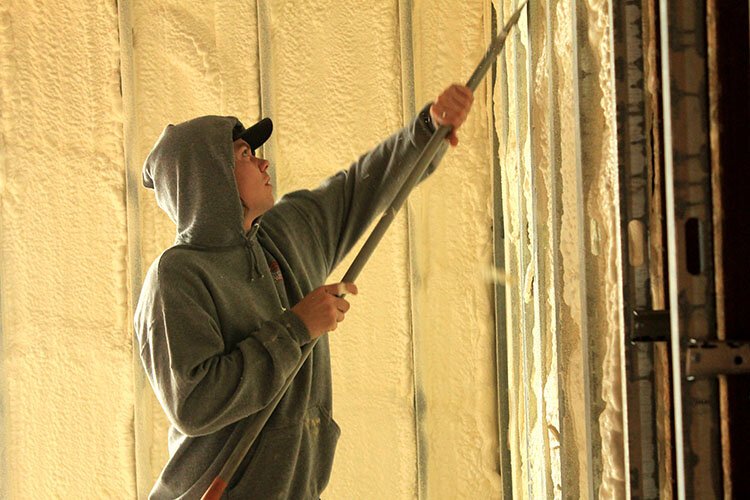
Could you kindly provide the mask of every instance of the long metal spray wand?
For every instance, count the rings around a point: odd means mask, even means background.
[[[432,162],[439,163],[446,149],[445,139],[452,129],[450,126],[440,126],[432,135],[411,169],[411,173],[394,198],[390,206],[384,213],[344,276],[341,282],[354,282],[410,193],[422,177]],[[235,447],[217,476],[203,495],[202,500],[219,500],[229,482],[270,416],[316,345],[318,338],[303,347],[300,360],[283,387],[272,401],[256,415],[252,423]],[[523,9],[529,0],[525,0],[517,9],[504,26],[502,32],[493,39],[483,58],[466,84],[473,92],[483,78],[502,49],[510,30],[517,22]]]

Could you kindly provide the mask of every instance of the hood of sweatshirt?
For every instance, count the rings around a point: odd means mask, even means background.
[[[176,244],[186,244],[204,247],[223,247],[240,244],[246,240],[243,225],[243,210],[234,176],[234,158],[232,132],[238,121],[235,117],[204,116],[175,125],[170,124],[164,130],[145,161],[142,174],[144,186],[154,190],[157,203],[177,226]]]

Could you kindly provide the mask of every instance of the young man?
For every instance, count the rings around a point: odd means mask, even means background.
[[[363,156],[348,169],[325,180],[318,188],[289,193],[275,204],[267,171],[269,164],[254,153],[271,135],[272,123],[266,118],[247,130],[235,117],[205,116],[165,128],[142,168],[144,186],[154,189],[157,202],[177,225],[177,241],[154,261],[147,274],[135,314],[135,326],[142,361],[154,391],[170,421],[168,461],[151,492],[151,498],[200,498],[256,415],[273,399],[301,358],[301,347],[323,335],[264,427],[227,489],[227,498],[276,498],[317,499],[328,482],[339,430],[331,415],[331,378],[329,348],[325,332],[335,330],[351,306],[340,294],[358,292],[353,283],[323,285],[326,279],[371,222],[389,204],[399,171],[421,151],[433,132],[433,123],[453,126],[449,140],[454,147],[458,142],[455,131],[464,121],[474,98],[469,88],[453,84],[406,127]]]

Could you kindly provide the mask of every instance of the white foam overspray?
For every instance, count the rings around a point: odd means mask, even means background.
[[[504,268],[497,267],[491,264],[487,264],[481,268],[480,274],[481,278],[485,283],[501,285],[507,285],[512,286],[513,283],[509,281],[509,277]]]

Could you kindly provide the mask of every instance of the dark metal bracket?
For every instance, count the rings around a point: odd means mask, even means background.
[[[633,322],[632,335],[630,339],[630,343],[655,342],[665,342],[669,339],[670,325],[670,321],[669,310],[656,310],[634,309],[632,318]]]
[[[750,341],[714,340],[690,339],[687,348],[685,374],[689,381],[697,377],[750,373]],[[666,342],[669,338],[671,325],[670,320],[669,310],[655,310],[635,309],[632,315],[633,334],[630,339],[631,344],[643,343]]]
[[[750,373],[750,341],[691,340],[687,346],[686,367],[686,375],[691,381],[694,377]]]

